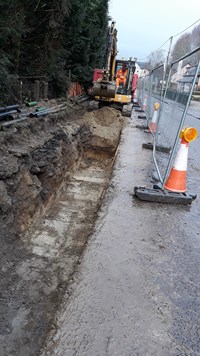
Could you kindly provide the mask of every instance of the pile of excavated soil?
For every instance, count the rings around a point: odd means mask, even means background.
[[[89,236],[92,232],[98,210],[112,170],[113,159],[120,137],[120,133],[123,126],[123,120],[120,114],[114,109],[106,108],[93,112],[87,112],[81,105],[74,108],[70,107],[64,112],[38,119],[29,119],[13,126],[7,130],[0,132],[0,225],[1,232],[0,247],[1,254],[0,265],[1,280],[0,293],[1,302],[0,307],[0,337],[1,341],[0,350],[0,355],[37,355],[51,326],[52,320],[65,292],[76,265],[80,261],[80,257]]]

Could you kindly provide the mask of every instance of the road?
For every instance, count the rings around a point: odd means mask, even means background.
[[[45,347],[42,351],[41,355],[74,356],[102,356],[106,355],[127,356],[165,356],[200,355],[200,244],[200,209],[199,205],[200,185],[200,160],[198,152],[200,152],[200,137],[190,145],[188,171],[188,192],[197,193],[197,198],[190,207],[141,202],[133,196],[134,187],[140,185],[152,186],[151,180],[152,168],[152,152],[142,149],[142,143],[147,141],[147,134],[135,128],[136,114],[130,120],[123,131],[118,155],[110,185],[98,218],[95,230],[89,241],[82,260],[73,278]],[[200,131],[200,121],[188,114],[187,120]]]

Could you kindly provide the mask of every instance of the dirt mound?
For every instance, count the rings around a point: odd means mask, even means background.
[[[102,109],[88,113],[85,113],[83,117],[83,121],[90,126],[90,130],[92,134],[92,138],[90,143],[93,148],[97,151],[101,150],[101,149],[113,152],[116,148],[119,138],[119,134],[121,130],[123,121],[120,113],[116,113],[116,110],[108,107],[101,108]]]

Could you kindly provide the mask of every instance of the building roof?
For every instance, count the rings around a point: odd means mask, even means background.
[[[149,62],[136,62],[141,69],[144,70],[144,69],[149,70],[151,69],[150,66]]]

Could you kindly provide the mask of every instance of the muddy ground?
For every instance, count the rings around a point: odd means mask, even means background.
[[[200,356],[200,339],[199,335],[200,325],[200,279],[200,238],[200,208],[199,199],[200,193],[199,160],[200,142],[199,138],[190,144],[189,150],[187,180],[187,194],[196,193],[197,195],[191,206],[140,201],[133,195],[134,187],[139,185],[151,187],[153,182],[152,175],[152,152],[143,148],[141,144],[152,138],[148,133],[135,127],[141,120],[137,119],[137,114],[133,109],[132,119],[128,120],[123,130],[111,180],[97,219],[94,231],[84,252],[82,260],[75,273],[54,321],[54,326],[48,336],[46,344],[42,351],[42,356],[139,356]],[[187,125],[194,126],[200,131],[200,122],[192,112],[187,118]]]
[[[107,187],[116,153],[124,120],[119,112],[110,108],[104,108],[95,112],[88,112],[84,106],[76,105],[70,105],[63,112],[37,119],[31,118],[0,132],[0,227],[1,231],[0,248],[0,271],[1,275],[0,284],[0,355],[17,355],[22,356],[37,355],[45,339],[69,282],[72,278],[75,267],[80,263],[82,252],[92,231],[98,210]]]

